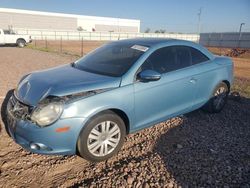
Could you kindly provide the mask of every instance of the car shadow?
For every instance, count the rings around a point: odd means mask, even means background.
[[[2,45],[1,43],[0,47],[17,47],[17,45],[15,44],[8,44]]]
[[[171,129],[164,134],[162,134],[155,144],[154,151],[158,153],[164,162],[166,170],[172,175],[178,185],[184,187],[221,187],[225,186],[240,187],[244,186],[248,187],[250,182],[250,103],[250,99],[237,96],[230,96],[227,104],[221,113],[213,114],[209,114],[199,110],[190,113],[185,115],[181,124]]]

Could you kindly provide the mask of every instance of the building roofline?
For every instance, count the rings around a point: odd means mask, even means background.
[[[109,17],[91,16],[82,15],[72,14],[59,13],[51,12],[36,11],[30,10],[18,9],[4,8],[0,8],[0,12],[12,13],[27,14],[35,15],[50,16],[65,17],[76,18],[93,19],[97,20],[95,19],[105,20],[105,19],[117,21],[117,20],[122,21],[126,21],[140,23],[140,20],[136,19],[132,19],[116,18]]]

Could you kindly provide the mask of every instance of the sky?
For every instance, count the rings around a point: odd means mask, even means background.
[[[197,33],[199,26],[198,16],[199,10],[201,7],[200,26],[201,32],[238,32],[241,23],[245,23],[242,28],[242,32],[250,32],[250,0],[150,0],[104,0],[28,0],[0,0],[0,8],[11,8],[31,10],[64,13],[85,15],[110,17],[125,18],[137,19],[141,20],[141,32],[144,32],[148,27],[153,32],[160,29],[166,30],[168,32]]]

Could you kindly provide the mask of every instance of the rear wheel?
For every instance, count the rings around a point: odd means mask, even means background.
[[[209,101],[203,108],[205,110],[212,113],[217,113],[221,111],[224,107],[227,101],[229,92],[229,89],[226,83],[223,82],[219,84],[215,89],[212,97]]]
[[[26,44],[25,40],[23,39],[18,39],[17,42],[18,47],[23,48]]]
[[[119,151],[123,144],[126,131],[124,122],[120,117],[111,111],[107,111],[96,116],[88,123],[85,126],[81,132],[78,139],[77,148],[80,156],[90,161],[96,162],[105,160],[109,158],[115,154]]]

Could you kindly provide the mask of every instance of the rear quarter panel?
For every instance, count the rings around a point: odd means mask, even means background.
[[[206,103],[211,97],[213,93],[214,90],[218,84],[224,81],[228,81],[232,86],[233,78],[233,64],[231,60],[231,59],[224,57],[215,57],[214,59],[200,64],[196,65],[196,67],[198,70],[199,74],[195,75],[195,76],[197,80],[197,89],[196,98],[197,100],[195,102],[194,107],[199,107]]]

